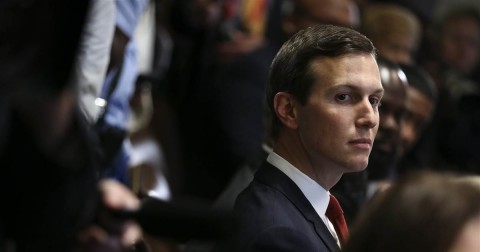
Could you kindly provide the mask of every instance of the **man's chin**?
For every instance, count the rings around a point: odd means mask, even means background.
[[[346,169],[345,173],[352,173],[364,171],[367,167],[369,162],[368,159],[364,159],[359,161],[358,161],[348,167],[348,169]]]

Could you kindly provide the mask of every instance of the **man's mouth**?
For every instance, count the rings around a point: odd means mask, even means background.
[[[372,145],[372,140],[368,138],[360,138],[349,141],[348,143],[358,148],[365,149],[371,149]]]

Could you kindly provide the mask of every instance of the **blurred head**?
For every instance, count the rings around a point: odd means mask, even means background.
[[[365,35],[370,38],[376,47],[380,55],[384,56],[395,62],[407,64],[413,62],[413,56],[417,49],[421,36],[421,25],[419,20],[415,14],[406,8],[393,4],[370,4],[363,11],[361,28]]]
[[[286,34],[290,36],[300,30],[314,25],[323,24],[329,24],[346,27],[356,27],[359,22],[357,11],[357,7],[354,1],[350,0],[293,0],[290,13],[287,14],[283,24],[283,28]]]
[[[408,83],[406,105],[406,114],[401,133],[402,145],[400,156],[401,156],[412,147],[421,135],[430,121],[434,111],[437,97],[437,92],[436,87],[432,79],[427,72],[417,66],[411,65],[400,65],[407,78]]]
[[[352,229],[351,236],[344,252],[375,252],[386,251],[393,252],[416,251],[443,252],[472,252],[478,250],[480,240],[478,234],[480,227],[480,187],[469,182],[459,180],[453,176],[425,172],[411,174],[401,179],[388,190],[374,199]]]
[[[404,73],[397,64],[383,57],[379,56],[377,60],[381,78],[382,85],[384,89],[384,95],[379,109],[380,115],[380,126],[375,141],[370,159],[370,164],[368,168],[370,180],[385,179],[388,174],[390,168],[396,161],[401,141],[400,137],[406,109],[405,107],[406,95],[407,81]]]
[[[293,136],[301,142],[298,147],[307,152],[311,162],[317,165],[327,163],[327,167],[342,167],[338,170],[342,172],[350,172],[364,169],[368,162],[368,158],[375,135],[378,128],[378,105],[383,94],[378,68],[374,55],[375,51],[373,45],[366,37],[351,29],[328,25],[321,25],[304,29],[296,34],[284,44],[273,61],[271,68],[270,78],[267,88],[267,99],[273,119],[273,137],[276,141],[282,136]]]
[[[480,15],[476,8],[472,6],[471,7],[464,6],[453,9],[444,15],[435,25],[436,35],[434,39],[439,43],[439,47],[438,51],[440,60],[448,67],[466,74],[470,73],[478,64],[480,57]]]

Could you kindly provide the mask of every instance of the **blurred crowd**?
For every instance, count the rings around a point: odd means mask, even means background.
[[[422,3],[373,1],[243,1],[160,1],[150,5],[147,13],[157,23],[149,27],[144,16],[137,30],[138,40],[155,38],[150,48],[156,53],[143,53],[155,66],[142,74],[153,78],[139,78],[138,87],[145,83],[144,79],[150,80],[154,107],[151,131],[161,149],[164,170],[174,194],[199,196],[214,201],[240,167],[257,165],[263,158],[268,144],[268,120],[263,112],[263,90],[268,74],[269,64],[281,44],[297,30],[318,23],[327,23],[355,28],[373,40],[380,56],[394,62],[406,74],[408,100],[396,113],[399,118],[396,131],[402,131],[397,150],[393,151],[398,156],[389,169],[380,168],[387,174],[377,176],[392,178],[408,170],[424,168],[451,170],[458,172],[479,173],[478,162],[473,144],[478,137],[474,130],[478,122],[476,98],[478,94],[479,25],[478,6],[473,3],[426,2]],[[152,111],[138,102],[132,112]],[[149,46],[138,47],[139,55]]]
[[[480,42],[478,4],[471,2],[428,1],[419,3],[407,1],[314,1],[265,0],[193,1],[159,1],[150,3],[138,24],[136,34],[138,58],[139,72],[133,97],[131,118],[145,123],[130,131],[133,153],[147,153],[135,149],[145,147],[146,139],[154,140],[159,165],[173,195],[184,195],[200,197],[214,202],[241,167],[255,167],[263,160],[268,149],[268,121],[264,112],[264,87],[267,80],[270,63],[282,43],[298,30],[320,22],[355,28],[363,33],[373,41],[380,57],[395,64],[406,86],[405,91],[392,91],[392,97],[399,98],[400,108],[391,108],[387,101],[382,104],[383,111],[391,110],[398,125],[390,126],[388,120],[382,133],[392,146],[388,153],[373,154],[372,159],[388,159],[376,169],[370,169],[370,180],[391,180],[407,171],[426,168],[468,173],[480,173],[479,162],[474,145],[479,136],[475,129],[478,124],[478,67]],[[400,100],[398,92],[406,92],[405,98]],[[136,130],[149,131],[149,137]]]
[[[480,6],[476,1],[289,0],[95,0],[69,5],[56,0],[45,1],[7,0],[0,4],[0,69],[0,160],[2,164],[1,187],[2,201],[12,207],[1,207],[0,239],[33,242],[25,247],[7,244],[10,251],[30,251],[34,247],[65,246],[70,244],[51,244],[42,239],[54,236],[71,238],[76,230],[95,218],[100,199],[95,184],[101,179],[113,179],[131,190],[137,198],[151,197],[167,201],[185,199],[224,209],[230,209],[236,196],[251,180],[255,171],[271,150],[270,120],[265,112],[265,90],[271,62],[282,44],[298,30],[317,24],[330,24],[354,28],[369,37],[377,49],[377,60],[385,93],[380,110],[381,123],[366,171],[356,174],[346,174],[332,190],[343,206],[348,223],[352,223],[366,204],[405,175],[422,170],[480,176],[480,153],[475,146],[480,140]],[[180,251],[187,248],[159,242],[158,251]],[[38,218],[44,212],[51,212],[55,220]],[[36,226],[25,231],[22,226]]]

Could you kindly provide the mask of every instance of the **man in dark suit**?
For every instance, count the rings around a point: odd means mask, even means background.
[[[283,45],[272,64],[269,82],[267,86],[267,100],[273,120],[272,125],[272,134],[274,141],[273,151],[257,172],[253,181],[238,197],[235,206],[235,212],[238,217],[238,229],[235,235],[223,245],[218,247],[221,251],[338,251],[348,235],[345,225],[338,225],[336,221],[330,219],[329,212],[336,201],[329,193],[330,188],[335,185],[344,173],[362,171],[368,165],[368,159],[377,130],[379,121],[378,106],[383,94],[378,67],[374,56],[375,50],[370,40],[353,30],[329,25],[322,25],[308,28],[297,33]]]

